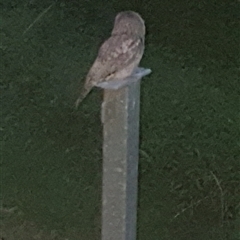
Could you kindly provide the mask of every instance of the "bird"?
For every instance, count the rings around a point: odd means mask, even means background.
[[[132,74],[139,64],[142,58],[144,52],[145,42],[145,36],[146,30],[144,21],[141,16],[137,13],[133,11],[124,11],[117,14],[114,21],[114,25],[110,36],[100,47],[96,58],[85,79],[84,86],[79,97],[74,104],[77,109],[79,105],[92,89],[93,87],[102,82],[107,82],[113,80],[119,80],[124,79]]]

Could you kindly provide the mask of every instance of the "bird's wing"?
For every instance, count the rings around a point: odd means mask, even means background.
[[[143,44],[144,44],[142,39],[135,35],[113,35],[100,47],[98,55],[104,61],[109,64],[111,64],[111,60],[112,61],[116,62],[116,60],[114,61],[116,58],[118,63],[118,61],[125,64],[124,65],[124,66],[128,65],[128,63],[135,59],[137,54],[139,54],[139,50],[143,48],[139,46]]]
[[[99,50],[98,55],[93,65],[88,74],[87,78],[95,81],[99,82],[110,79],[116,72],[121,70],[127,66],[133,61],[135,60],[137,55],[142,55],[143,47],[138,45],[143,45],[144,43],[142,39],[136,36],[122,35],[113,35],[107,40],[103,43]]]

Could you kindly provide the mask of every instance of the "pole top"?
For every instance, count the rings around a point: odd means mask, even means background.
[[[139,67],[134,71],[132,75],[124,79],[120,79],[102,82],[97,84],[96,87],[99,87],[105,89],[109,89],[116,90],[128,85],[139,80],[143,77],[150,74],[152,71],[149,69],[141,68]]]

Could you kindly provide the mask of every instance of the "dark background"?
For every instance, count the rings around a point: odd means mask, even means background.
[[[5,240],[27,239],[68,239],[95,240],[100,239],[101,187],[102,156],[101,152],[102,130],[100,119],[101,91],[95,88],[76,111],[72,109],[86,74],[96,55],[98,47],[110,34],[115,15],[121,10],[133,10],[139,12],[144,19],[147,27],[146,48],[141,66],[152,69],[152,74],[142,80],[141,105],[141,129],[138,228],[138,240],[224,239],[235,240],[240,238],[239,204],[240,200],[240,134],[239,123],[240,119],[239,54],[240,31],[239,20],[239,0],[201,0],[189,1],[185,0],[97,1],[35,1],[12,1],[2,0],[0,4],[2,12],[1,23],[1,130],[1,221],[0,229]]]

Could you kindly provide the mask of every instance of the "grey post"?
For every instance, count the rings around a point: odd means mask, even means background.
[[[140,79],[151,72],[149,69],[139,69],[137,73],[127,79],[128,85],[116,90],[114,88],[101,85],[104,89],[104,100],[102,106],[103,140],[103,171],[102,194],[102,240],[136,240],[137,206],[138,172],[139,138],[139,122],[140,88]]]

